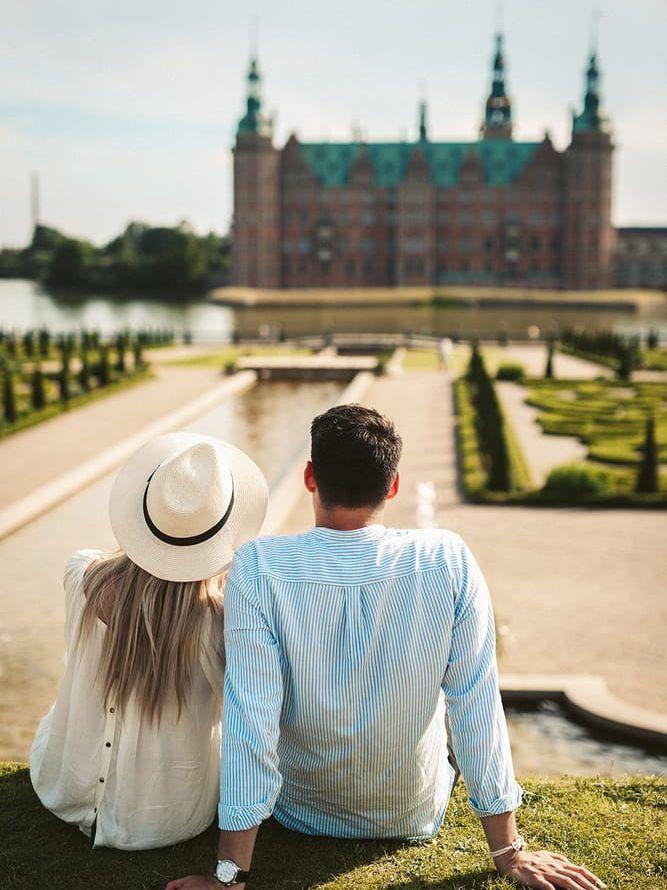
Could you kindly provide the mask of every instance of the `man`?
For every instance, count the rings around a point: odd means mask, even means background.
[[[543,889],[604,887],[594,875],[557,854],[527,852],[516,830],[513,812],[520,804],[521,790],[515,781],[497,675],[493,617],[487,585],[471,553],[458,535],[440,530],[393,530],[381,525],[384,504],[398,495],[401,440],[392,423],[375,411],[354,405],[336,407],[313,420],[311,457],[303,477],[313,501],[316,527],[302,535],[259,539],[239,551],[230,572],[225,599],[226,666],[217,877],[191,877],[171,882],[166,890],[229,886],[244,890],[259,824],[272,815],[288,828],[305,833],[351,838],[431,838],[443,822],[456,772],[447,757],[446,712],[451,729],[451,743],[473,808],[480,817],[497,870],[522,884]],[[291,886],[295,876],[286,873],[284,882]]]

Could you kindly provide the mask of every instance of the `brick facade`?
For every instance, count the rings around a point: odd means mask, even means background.
[[[505,92],[505,66],[500,35],[494,57],[492,86],[477,142],[432,142],[427,133],[425,105],[421,106],[419,140],[411,143],[301,143],[293,133],[281,150],[273,147],[271,123],[262,116],[256,63],[251,63],[247,112],[239,125],[234,153],[233,282],[241,286],[279,288],[457,284],[579,288],[610,287],[614,244],[611,222],[612,142],[608,124],[599,106],[599,75],[595,53],[589,59],[583,112],[573,118],[572,142],[564,152],[556,151],[547,134],[541,142],[518,142],[512,139],[511,103]]]

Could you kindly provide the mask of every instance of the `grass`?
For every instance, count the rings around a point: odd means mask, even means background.
[[[49,403],[39,410],[27,410],[21,413],[17,420],[10,424],[0,420],[0,440],[8,436],[48,420],[65,412],[84,406],[153,378],[155,374],[147,368],[136,373],[131,372],[105,386],[96,388],[88,392],[81,392],[72,396],[68,403],[55,400]],[[52,380],[47,382],[52,385]],[[23,400],[27,403],[27,397]]]
[[[643,367],[649,370],[656,370],[667,371],[667,349],[663,348],[645,349],[642,354],[642,361]]]
[[[299,356],[312,355],[312,349],[297,347],[287,347],[276,345],[269,345],[263,346],[259,345],[251,347],[240,347],[230,346],[207,353],[203,353],[183,358],[167,360],[160,363],[167,365],[213,367],[223,367],[229,363],[237,361],[240,357],[254,355],[272,356],[276,355],[285,356]]]
[[[463,787],[456,788],[442,830],[432,842],[416,845],[403,842],[374,841],[362,842],[307,837],[288,831],[271,820],[261,829],[253,868],[252,890],[432,890],[507,890],[515,886],[494,872],[478,819],[467,805]],[[656,890],[667,882],[667,850],[666,784],[657,778],[629,778],[621,780],[592,778],[543,781],[532,779],[523,781],[524,803],[518,814],[519,829],[533,849],[551,848],[590,868],[614,890]],[[3,841],[0,851],[0,890],[34,890],[38,887],[66,887],[70,890],[88,890],[93,887],[108,890],[158,890],[170,879],[192,873],[211,873],[214,864],[217,833],[215,827],[189,842],[161,850],[133,853],[90,848],[88,839],[75,828],[61,822],[42,807],[31,788],[27,770],[19,764],[1,764],[0,769],[0,823]]]

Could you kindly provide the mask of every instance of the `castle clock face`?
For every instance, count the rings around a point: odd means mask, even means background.
[[[496,109],[492,112],[491,119],[493,123],[502,123],[504,119],[504,115],[502,111]]]

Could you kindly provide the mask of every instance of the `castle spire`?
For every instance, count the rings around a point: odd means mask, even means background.
[[[486,102],[484,118],[480,133],[481,139],[499,138],[510,139],[512,132],[512,125],[511,104],[506,89],[505,79],[506,73],[502,31],[498,30],[495,36],[495,49],[493,61],[491,90]]]
[[[419,142],[426,142],[428,139],[427,112],[427,104],[425,100],[421,100],[419,104]]]
[[[600,72],[596,47],[594,42],[592,42],[585,74],[585,84],[584,105],[581,113],[573,116],[573,132],[609,132],[609,121],[601,106],[600,83]]]
[[[264,136],[272,136],[272,128],[270,119],[264,116],[261,109],[261,77],[256,56],[254,54],[250,60],[246,81],[246,113],[240,121],[238,127],[238,134],[245,133],[253,133]]]

